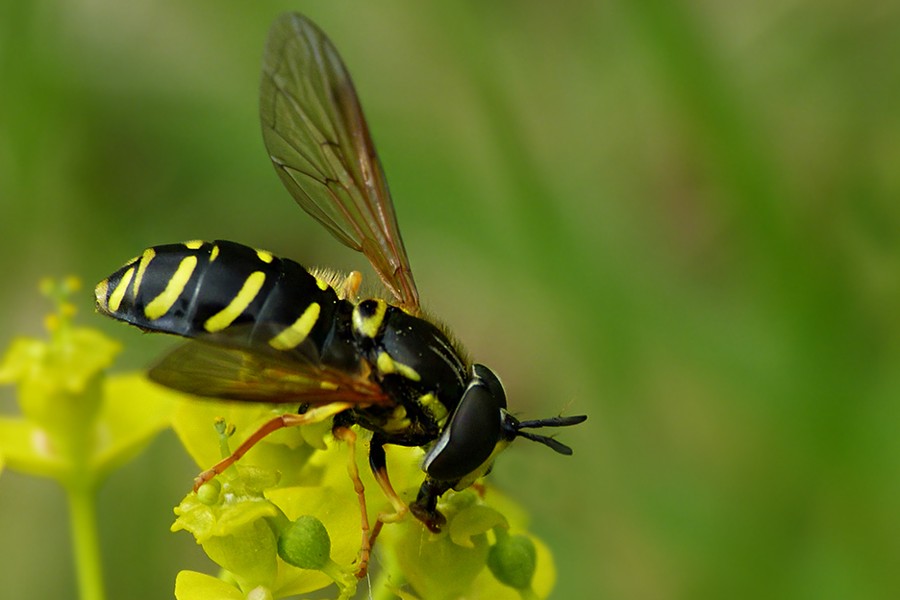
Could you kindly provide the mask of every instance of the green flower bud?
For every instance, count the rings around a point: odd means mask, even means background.
[[[319,570],[325,568],[330,562],[331,543],[329,535],[324,525],[316,518],[310,515],[305,515],[300,517],[288,526],[281,534],[278,541],[278,554],[285,562],[301,568]]]
[[[221,484],[218,479],[213,479],[201,485],[197,492],[197,499],[203,504],[209,506],[215,505],[218,501],[221,488]]]
[[[501,536],[491,548],[488,555],[487,564],[496,579],[506,585],[519,590],[529,589],[536,567],[536,549],[530,538],[524,535]]]

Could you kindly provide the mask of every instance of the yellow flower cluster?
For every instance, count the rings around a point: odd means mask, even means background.
[[[75,310],[67,298],[81,287],[75,279],[43,282],[41,291],[56,302],[57,310],[45,320],[49,339],[15,338],[0,363],[0,383],[15,385],[21,416],[0,418],[0,466],[55,479],[66,489],[74,509],[75,552],[83,598],[103,598],[93,501],[98,486],[112,470],[134,457],[160,430],[172,425],[189,453],[204,469],[229,453],[230,433],[246,436],[274,415],[277,407],[214,402],[182,397],[148,381],[142,374],[107,375],[121,346],[96,330],[73,325]],[[338,598],[353,598],[359,583],[355,576],[362,531],[358,498],[347,470],[351,455],[348,445],[334,439],[328,422],[271,433],[235,465],[185,498],[178,506],[172,530],[188,530],[223,572],[219,577],[183,570],[177,577],[175,591],[178,600],[276,599],[336,585]],[[520,508],[491,488],[447,494],[439,509],[449,519],[441,534],[432,534],[411,516],[383,527],[370,565],[367,586],[384,598],[547,598],[556,578],[552,557],[544,545],[523,531],[527,521]],[[414,498],[421,480],[422,449],[388,447],[388,466],[396,491],[407,500]],[[369,528],[375,527],[374,515],[392,510],[368,469],[358,469],[368,493]],[[369,432],[360,429],[357,434],[364,443]]]

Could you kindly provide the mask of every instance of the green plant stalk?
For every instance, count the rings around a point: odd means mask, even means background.
[[[80,600],[101,600],[105,599],[97,524],[96,503],[96,488],[92,485],[75,485],[65,486],[69,507],[73,549]]]

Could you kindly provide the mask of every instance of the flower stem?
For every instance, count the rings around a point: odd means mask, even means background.
[[[96,495],[92,486],[68,486],[66,489],[68,497],[74,554],[79,588],[79,596],[81,600],[102,600],[106,596],[104,592],[98,536],[95,499]]]

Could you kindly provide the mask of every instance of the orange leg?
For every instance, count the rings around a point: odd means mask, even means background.
[[[358,271],[352,271],[346,277],[338,291],[339,298],[352,300],[356,298],[357,295],[362,282],[362,274]]]
[[[348,427],[341,427],[334,430],[334,434],[336,438],[347,442],[349,449],[348,474],[353,482],[360,506],[362,539],[359,554],[356,578],[361,579],[366,576],[373,541],[370,537],[370,528],[368,518],[364,486],[360,478],[356,461],[356,433]]]
[[[369,539],[370,546],[374,546],[375,541],[385,523],[399,522],[408,513],[409,509],[405,502],[401,499],[394,489],[388,475],[383,441],[378,436],[374,436],[370,445],[370,464],[374,477],[393,508],[393,512],[384,512],[379,514]]]
[[[389,513],[387,512],[379,513],[378,517],[369,537],[369,546],[374,547],[375,542],[385,523],[394,523],[400,521],[407,513],[409,509],[396,493],[388,477],[386,469],[382,469],[374,472],[374,475],[382,490],[393,506],[394,511]]]
[[[381,468],[373,473],[377,482],[385,495],[391,503],[394,510],[392,513],[380,513],[378,517],[379,522],[384,523],[391,523],[399,521],[408,513],[408,507],[399,496],[393,488],[388,476],[386,468]]]
[[[353,406],[352,404],[344,402],[338,402],[315,407],[302,414],[290,413],[281,415],[270,420],[262,425],[229,456],[223,459],[207,470],[195,477],[193,489],[197,491],[200,486],[214,478],[238,460],[255,445],[269,434],[283,428],[296,426],[323,421]]]

